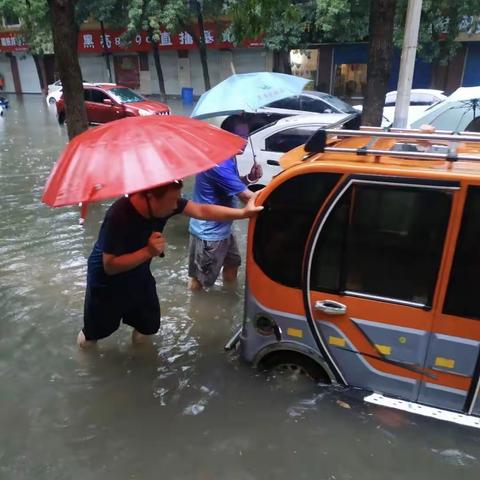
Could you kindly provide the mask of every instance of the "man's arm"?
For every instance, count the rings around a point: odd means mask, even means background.
[[[248,195],[246,207],[242,208],[231,208],[217,205],[201,204],[189,201],[183,211],[183,213],[187,216],[202,220],[223,221],[229,221],[253,217],[255,215],[263,209],[263,206],[255,206],[255,202],[256,194],[252,192],[248,191],[252,195]]]
[[[102,257],[104,270],[107,275],[114,275],[131,270],[154,257],[157,256],[165,250],[166,244],[165,238],[163,236],[160,232],[153,232],[150,237],[147,245],[144,247],[134,252],[117,256],[109,253],[103,253],[103,257]]]

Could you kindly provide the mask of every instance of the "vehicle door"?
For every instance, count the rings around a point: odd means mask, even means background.
[[[434,319],[431,338],[427,353],[425,367],[435,373],[436,379],[425,377],[421,386],[419,399],[422,403],[480,416],[479,382],[480,372],[480,292],[478,287],[480,275],[480,186],[470,186],[462,193],[465,200],[463,211],[461,202],[454,216],[455,220],[452,230],[456,230],[450,243],[446,262],[444,279],[439,300],[440,309]]]
[[[90,89],[90,99],[89,108],[91,113],[89,121],[93,123],[105,123],[120,118],[117,112],[118,108],[116,101],[114,105],[113,99],[100,89]]]
[[[242,155],[237,155],[237,163],[240,175],[244,175],[249,172],[253,164],[253,159],[255,154],[255,160],[263,167],[263,176],[259,182],[264,185],[271,181],[272,177],[280,173],[282,169],[279,165],[274,165],[267,163],[269,160],[277,163],[283,154],[305,143],[322,125],[303,125],[294,127],[288,126],[278,129],[267,128],[256,131],[251,135],[248,143]]]
[[[454,183],[385,176],[352,175],[348,177],[321,211],[312,230],[304,261],[304,298],[307,317],[318,346],[341,382],[409,400],[417,400],[424,373],[424,367],[434,316],[433,310],[438,274],[441,263],[453,199],[459,187]]]

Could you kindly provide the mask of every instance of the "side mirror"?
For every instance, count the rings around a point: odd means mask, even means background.
[[[111,99],[104,99],[103,102],[103,104],[111,106],[113,105],[113,103]]]

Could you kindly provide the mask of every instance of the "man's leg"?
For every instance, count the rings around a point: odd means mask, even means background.
[[[93,347],[97,345],[97,341],[95,340],[86,340],[85,335],[82,328],[80,331],[77,336],[77,345],[82,348],[89,348]]]
[[[129,292],[129,299],[132,304],[132,308],[127,311],[123,318],[123,322],[133,328],[131,339],[133,344],[142,344],[147,342],[160,329],[160,316],[161,318],[160,306],[156,290],[156,283],[153,277],[147,280],[145,285],[139,286],[137,291],[133,291]]]
[[[238,270],[241,263],[241,258],[237,243],[235,238],[232,234],[228,240],[228,248],[223,265],[223,279],[224,283],[232,284],[237,281]]]
[[[208,241],[202,240],[192,234],[190,237],[189,260],[189,288],[193,291],[197,291],[203,288],[212,286],[215,282],[219,274],[223,264],[228,247],[228,239],[217,241]]]
[[[98,340],[107,337],[117,330],[119,327],[122,314],[119,306],[120,298],[115,298],[115,294],[111,289],[103,287],[92,287],[87,283],[84,306],[84,326],[77,336],[77,345],[82,348],[86,348],[94,346]]]

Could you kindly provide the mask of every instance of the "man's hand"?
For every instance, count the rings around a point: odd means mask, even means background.
[[[148,241],[147,248],[149,252],[152,257],[158,256],[164,252],[167,244],[164,236],[159,232],[153,232],[150,236]]]
[[[258,181],[263,175],[263,170],[261,165],[255,162],[246,178],[249,183],[254,183]]]
[[[255,203],[256,198],[259,193],[260,192],[255,192],[251,198],[248,201],[244,208],[242,209],[244,214],[244,218],[250,218],[254,216],[263,210],[264,206],[256,206]]]

